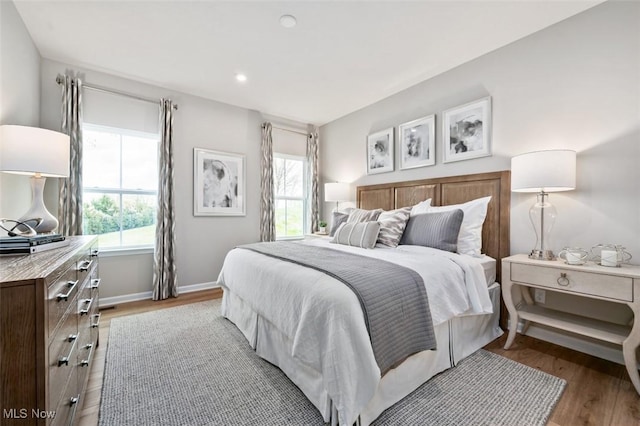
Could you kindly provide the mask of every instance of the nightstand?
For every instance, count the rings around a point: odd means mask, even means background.
[[[624,265],[620,267],[605,267],[590,262],[584,265],[569,265],[560,260],[552,261],[531,260],[525,255],[515,255],[502,259],[503,298],[510,317],[509,332],[505,346],[505,350],[511,346],[515,338],[519,319],[523,319],[525,331],[529,321],[622,346],[625,364],[636,391],[640,394],[640,378],[637,365],[636,350],[640,344],[640,266]],[[585,317],[548,309],[535,303],[530,293],[529,288],[536,288],[588,298],[599,299],[628,305],[635,314],[632,326],[623,326]]]
[[[305,234],[304,237],[305,239],[316,238],[325,238],[329,237],[329,234],[327,233],[322,234],[320,233],[313,233],[311,234]]]

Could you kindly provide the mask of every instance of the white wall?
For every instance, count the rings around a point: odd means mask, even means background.
[[[43,127],[58,128],[60,121],[60,89],[55,81],[56,75],[68,69],[83,72],[87,82],[149,97],[169,97],[179,106],[174,119],[176,203],[177,267],[179,286],[216,282],[225,254],[236,245],[259,240],[259,150],[262,119],[260,113],[193,96],[175,92],[102,73],[44,59],[42,63],[41,82],[42,86],[41,123]],[[193,217],[193,151],[194,147],[246,154],[246,167],[247,213],[245,217]],[[151,291],[152,267],[152,254],[139,254],[134,256],[106,256],[101,259],[101,298]]]
[[[40,119],[39,113],[40,95],[40,78],[39,74],[41,57],[23,23],[13,3],[0,0],[0,125],[15,125],[38,126]],[[28,177],[24,176],[0,173],[0,217],[18,218],[28,210],[31,202],[31,192]]]
[[[558,148],[575,149],[578,153],[577,190],[551,194],[551,200],[559,210],[552,245],[556,251],[568,245],[589,248],[598,243],[623,244],[640,261],[640,167],[640,2],[614,2],[605,3],[560,23],[321,127],[321,172],[323,181],[346,181],[360,185],[510,169],[511,156],[534,150]],[[436,112],[436,166],[367,176],[365,170],[365,135]],[[489,95],[493,101],[493,156],[447,164],[442,164],[441,136],[441,111]],[[528,210],[535,201],[535,195],[513,193],[511,209],[511,253],[529,252],[536,239],[528,217]],[[333,204],[325,204],[322,212],[327,218]]]

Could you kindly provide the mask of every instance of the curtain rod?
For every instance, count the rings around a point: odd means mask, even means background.
[[[149,98],[129,93],[115,89],[107,88],[102,86],[86,83],[83,82],[82,86],[85,88],[100,92],[114,94],[122,96],[127,97],[141,101],[157,104],[159,104],[161,100],[157,99]],[[63,83],[63,76],[59,74],[56,78],[56,83],[60,85]],[[173,108],[178,111],[178,105],[174,103]]]
[[[310,135],[309,134],[301,131],[298,131],[285,128],[272,125],[272,129],[276,129],[293,133],[300,134],[306,136]]]

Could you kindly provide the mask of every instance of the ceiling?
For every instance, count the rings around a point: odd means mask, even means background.
[[[322,124],[329,122],[592,7],[602,1],[563,0],[435,1],[290,1],[130,1],[47,1],[15,0],[16,6],[42,57],[119,76],[305,123]],[[295,28],[285,28],[279,24],[280,15],[292,14],[298,19]],[[245,73],[249,79],[242,84],[235,80],[236,73]]]

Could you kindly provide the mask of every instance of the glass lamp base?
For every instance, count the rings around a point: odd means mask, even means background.
[[[541,260],[554,260],[557,258],[556,257],[552,251],[553,250],[532,250],[528,257],[532,259]]]

